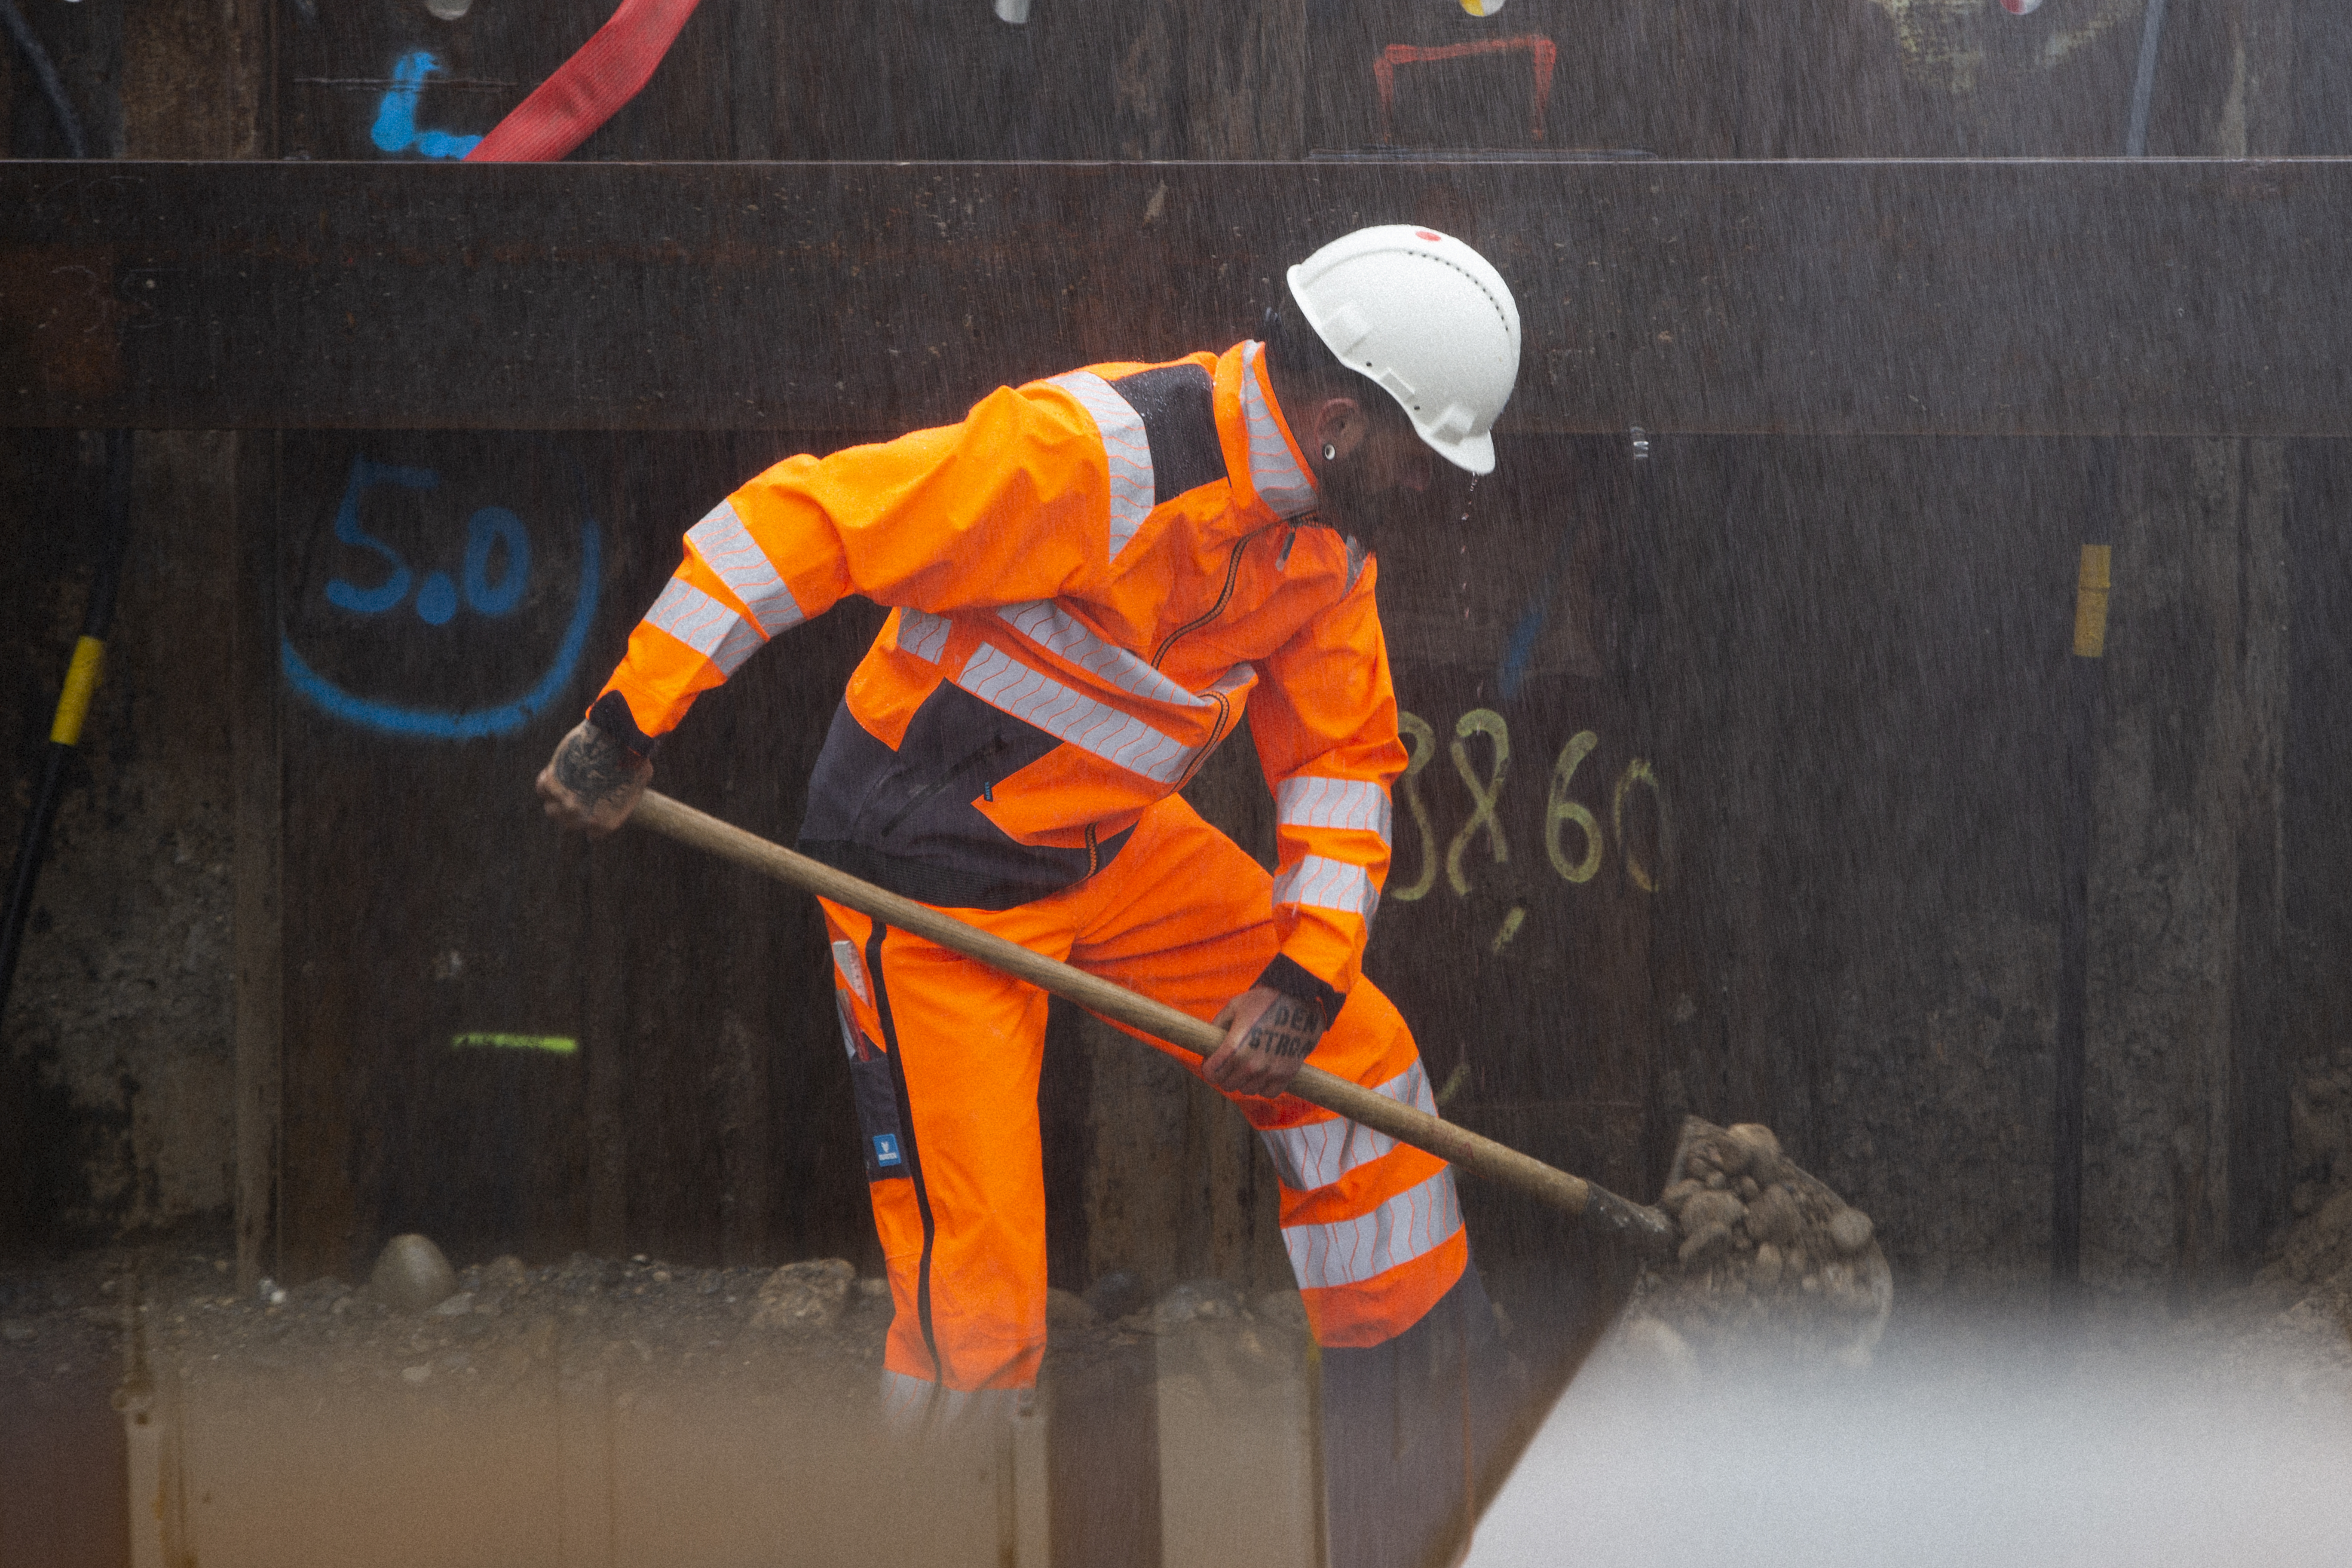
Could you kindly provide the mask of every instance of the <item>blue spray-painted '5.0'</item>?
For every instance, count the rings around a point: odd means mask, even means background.
[[[395,607],[406,596],[415,574],[394,547],[364,531],[360,521],[360,499],[366,490],[384,485],[427,491],[439,486],[436,470],[382,464],[357,456],[334,521],[335,538],[380,555],[393,567],[390,574],[374,587],[362,588],[339,577],[327,583],[324,595],[334,606],[359,615],[375,615]],[[465,604],[478,614],[496,618],[511,613],[520,602],[531,564],[528,533],[520,517],[505,507],[482,507],[469,517],[463,577]],[[456,614],[457,589],[446,574],[433,573],[417,590],[416,613],[431,626],[446,625]],[[504,569],[495,583],[489,575],[495,550],[503,545],[506,556]]]
[[[373,143],[386,153],[396,153],[412,149],[428,158],[464,159],[483,139],[478,135],[457,135],[436,130],[419,130],[415,122],[416,107],[426,78],[440,68],[436,57],[421,49],[401,57],[393,67],[393,88],[383,97],[372,132]]]
[[[550,668],[522,696],[509,702],[463,712],[417,708],[366,698],[346,690],[313,669],[286,637],[281,637],[281,669],[291,689],[324,711],[362,727],[413,739],[462,740],[493,737],[516,731],[541,714],[571,683],[595,614],[601,574],[600,532],[592,516],[583,515],[581,541],[581,574],[574,605]],[[341,579],[331,580],[324,590],[329,602],[355,614],[374,615],[395,607],[406,595],[415,574],[394,548],[361,529],[358,500],[366,489],[381,485],[431,490],[440,483],[436,471],[376,463],[356,457],[336,519],[336,538],[382,555],[393,570],[383,583],[365,590]],[[505,616],[520,604],[530,566],[529,539],[519,516],[505,509],[487,506],[470,518],[464,574],[466,600],[478,614]],[[434,572],[417,592],[417,613],[431,625],[444,625],[454,614],[457,591],[446,574]],[[488,576],[495,549],[503,543],[508,556],[505,571],[495,583]]]

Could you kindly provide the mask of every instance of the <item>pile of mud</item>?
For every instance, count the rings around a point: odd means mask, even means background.
[[[1623,1332],[1671,1362],[1703,1362],[1734,1354],[1857,1366],[1866,1363],[1885,1331],[1893,1302],[1893,1277],[1869,1217],[1785,1156],[1770,1129],[1753,1123],[1725,1128],[1687,1117],[1661,1206],[1675,1219],[1680,1239],[1676,1255],[1643,1270],[1630,1302]]]

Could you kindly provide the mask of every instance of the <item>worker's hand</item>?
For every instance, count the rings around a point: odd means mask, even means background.
[[[624,824],[653,777],[651,760],[634,756],[618,742],[585,720],[561,740],[549,763],[537,777],[536,787],[547,816],[562,827],[583,831],[592,838],[601,838]]]
[[[1224,1040],[1203,1062],[1202,1075],[1212,1084],[1231,1093],[1273,1098],[1283,1093],[1326,1028],[1320,1011],[1314,1004],[1260,984],[1245,992],[1226,1005],[1213,1022],[1226,1030]]]

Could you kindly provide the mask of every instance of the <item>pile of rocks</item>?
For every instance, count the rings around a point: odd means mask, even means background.
[[[1661,1206],[1675,1219],[1681,1240],[1675,1257],[1643,1271],[1631,1303],[1627,1332],[1668,1359],[1687,1363],[1739,1352],[1865,1365],[1885,1331],[1893,1302],[1893,1278],[1868,1216],[1787,1158],[1769,1129],[1754,1123],[1724,1128],[1688,1117]]]

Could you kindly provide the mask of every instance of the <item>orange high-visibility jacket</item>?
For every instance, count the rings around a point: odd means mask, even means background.
[[[1374,592],[1376,569],[1360,544],[1312,521],[1317,492],[1272,395],[1259,343],[1159,364],[1103,363],[984,397],[961,424],[773,467],[736,491],[687,533],[684,563],[634,634],[594,715],[639,747],[675,728],[698,693],[720,684],[764,641],[855,593],[896,608],[847,687],[813,778],[801,847],[832,864],[937,906],[1003,910],[1059,890],[1108,862],[1145,809],[1180,788],[1246,713],[1276,807],[1280,861],[1274,899],[1283,948],[1264,983],[1322,1003],[1328,1019],[1354,982],[1390,858],[1391,784],[1405,762]]]

